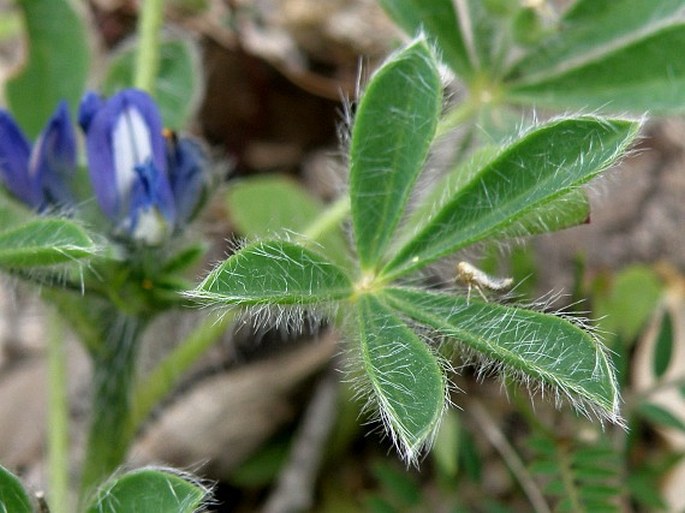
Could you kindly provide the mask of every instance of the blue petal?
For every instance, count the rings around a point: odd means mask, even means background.
[[[176,209],[177,228],[181,228],[193,219],[205,199],[208,183],[207,171],[208,167],[208,158],[202,145],[192,139],[184,137],[179,138],[172,132],[166,132],[167,152],[167,166],[169,178]]]
[[[33,185],[28,174],[28,169],[30,154],[30,144],[10,114],[0,109],[0,179],[8,190],[17,198],[33,208],[38,208],[41,201],[40,192]]]
[[[174,212],[173,205],[167,202],[160,194],[163,182],[163,176],[157,169],[150,159],[147,162],[134,168],[138,179],[134,183],[131,194],[130,213],[125,223],[125,227],[132,239],[152,245],[158,244],[165,238],[174,222]]]
[[[79,106],[78,117],[78,122],[83,131],[87,132],[91,122],[96,113],[104,106],[105,102],[101,96],[92,91],[88,91],[84,95]]]
[[[118,222],[128,217],[132,190],[137,179],[136,168],[150,161],[160,175],[157,194],[169,211],[173,212],[173,199],[166,175],[166,166],[160,114],[156,105],[150,96],[143,92],[133,89],[127,89],[111,97],[93,116],[88,125],[86,143],[91,179],[96,196],[103,211],[112,219]]]
[[[34,146],[29,167],[29,175],[36,185],[41,194],[41,209],[51,206],[66,206],[74,203],[70,185],[76,166],[76,143],[74,131],[69,114],[66,102],[62,101],[50,119]]]

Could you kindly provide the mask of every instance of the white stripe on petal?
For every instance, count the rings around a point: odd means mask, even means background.
[[[127,197],[136,178],[135,167],[152,158],[151,135],[147,124],[139,111],[131,107],[126,107],[121,113],[115,124],[112,139],[115,171],[117,189],[121,197]]]

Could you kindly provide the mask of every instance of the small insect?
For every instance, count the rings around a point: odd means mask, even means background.
[[[487,289],[497,291],[501,291],[510,287],[513,283],[513,278],[503,278],[493,277],[469,263],[461,260],[456,267],[456,279],[467,286],[467,302],[469,302],[472,288],[478,291],[482,298],[487,302],[487,298],[484,293],[483,289]]]

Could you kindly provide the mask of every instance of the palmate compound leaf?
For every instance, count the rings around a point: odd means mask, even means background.
[[[33,513],[33,508],[27,492],[17,477],[0,465],[0,513]]]
[[[67,263],[95,255],[99,251],[97,247],[85,231],[77,224],[70,220],[58,218],[39,218],[0,232],[0,267],[18,269]]]
[[[382,257],[402,215],[411,190],[422,168],[435,133],[442,97],[440,80],[435,59],[425,40],[419,39],[390,57],[373,76],[361,99],[355,116],[349,155],[351,212],[357,250],[362,271],[373,270]]]
[[[381,272],[389,279],[423,267],[440,258],[488,237],[521,231],[519,222],[532,223],[526,216],[567,195],[611,165],[623,154],[639,132],[639,123],[629,120],[589,117],[563,118],[549,122],[528,132],[511,144],[505,147],[433,214],[410,240],[409,239]]]
[[[193,513],[199,510],[208,493],[206,488],[187,479],[182,475],[169,471],[152,468],[146,468],[133,471],[113,478],[104,485],[85,512],[90,513]]]
[[[559,23],[560,31],[541,41],[539,45],[520,60],[505,78],[507,100],[518,103],[530,103],[564,108],[607,109],[618,111],[671,113],[685,110],[685,65],[681,56],[685,50],[685,3],[681,0],[582,0],[575,5]]]
[[[501,370],[525,381],[532,380],[553,390],[557,398],[566,397],[582,413],[592,412],[600,418],[622,424],[619,409],[619,392],[613,369],[605,349],[597,338],[566,319],[522,308],[482,302],[448,294],[404,288],[387,288],[383,294],[387,304],[418,322],[435,330],[441,335],[460,342],[466,348]]]
[[[257,242],[246,246],[235,253],[217,267],[192,291],[187,294],[189,298],[213,304],[244,305],[314,305],[346,298],[352,294],[352,284],[346,273],[317,253],[294,243],[279,240]]]
[[[362,294],[355,303],[362,367],[370,387],[369,398],[371,403],[376,405],[398,448],[407,461],[414,461],[423,447],[430,442],[435,434],[444,409],[447,385],[440,363],[427,345],[398,315],[371,294]]]

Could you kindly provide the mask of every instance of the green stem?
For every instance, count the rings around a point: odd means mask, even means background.
[[[147,417],[156,404],[168,394],[176,384],[178,380],[198,359],[210,346],[216,342],[234,318],[234,312],[228,311],[221,314],[207,316],[199,326],[180,344],[142,381],[136,386],[132,397],[131,412],[126,429],[126,439],[132,439],[141,424]]]
[[[480,105],[472,100],[469,99],[447,113],[439,122],[436,132],[436,140],[447,134],[462,124],[476,116],[479,110]]]
[[[103,328],[103,343],[101,348],[94,356],[93,390],[91,423],[81,483],[81,497],[82,501],[106,478],[122,463],[131,440],[127,435],[126,427],[130,413],[131,395],[140,336],[145,323],[143,319],[114,311],[110,320]]]
[[[156,76],[157,78],[159,63],[159,48],[160,44],[159,37],[160,29],[162,25],[164,8],[164,0],[146,0],[140,3],[141,7],[141,11],[138,22],[138,31],[139,41],[136,58],[135,78],[134,83],[135,87],[146,91],[150,93],[154,91]]]
[[[49,383],[48,398],[48,433],[47,437],[48,453],[48,475],[50,502],[53,513],[66,513],[70,512],[69,503],[69,487],[68,483],[69,467],[69,449],[68,410],[66,369],[67,363],[65,354],[63,325],[57,313],[53,312],[50,319],[50,327],[48,339],[48,379]]]
[[[304,230],[303,235],[308,239],[316,241],[320,241],[324,235],[334,229],[337,229],[350,211],[350,202],[348,194],[345,194],[333,203],[312,223]]]

